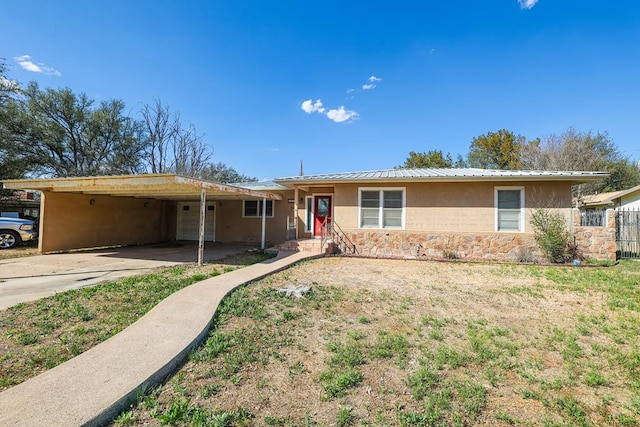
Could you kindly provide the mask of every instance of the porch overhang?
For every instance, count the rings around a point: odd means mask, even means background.
[[[165,202],[200,202],[199,252],[197,261],[201,264],[203,258],[205,205],[206,201],[239,200],[282,200],[282,195],[273,192],[256,190],[170,174],[146,174],[110,176],[10,180],[2,182],[4,189],[36,190],[43,192],[40,227],[39,252],[44,253],[107,246],[156,243],[166,239],[168,222]],[[265,221],[261,235],[265,235]],[[261,247],[265,247],[264,236]]]
[[[117,197],[127,197],[163,200],[196,201],[200,200],[202,189],[206,192],[207,198],[216,200],[233,199],[258,199],[281,200],[282,196],[275,193],[253,190],[233,185],[223,184],[171,174],[146,174],[142,175],[129,175],[86,177],[23,179],[2,181],[5,189],[35,190],[46,192],[112,196]]]

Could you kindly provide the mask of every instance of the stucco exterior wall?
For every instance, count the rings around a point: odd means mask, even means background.
[[[146,244],[166,241],[169,237],[167,233],[167,225],[170,220],[170,206],[165,202],[152,199],[141,199],[135,198],[43,192],[40,227],[39,249],[42,253],[103,246]]]
[[[242,200],[224,200],[217,202],[216,233],[216,241],[223,243],[233,243],[237,242],[250,243],[260,243],[262,230],[262,217],[243,218],[242,211],[243,204]],[[266,217],[266,240],[268,244],[277,244],[285,241],[287,236],[287,217],[293,218],[294,214],[294,204],[287,201],[293,198],[294,194],[293,190],[277,192],[282,195],[282,200],[274,201],[274,218]]]
[[[359,230],[358,217],[359,213],[358,196],[360,188],[404,188],[406,200],[405,221],[405,231],[471,232],[496,232],[494,192],[496,187],[523,187],[525,192],[525,233],[532,232],[529,222],[531,209],[538,207],[546,207],[560,209],[570,219],[571,199],[571,187],[569,183],[558,182],[538,183],[498,183],[488,182],[484,183],[408,183],[393,185],[360,185],[350,184],[336,185],[334,192],[334,219],[344,230]]]

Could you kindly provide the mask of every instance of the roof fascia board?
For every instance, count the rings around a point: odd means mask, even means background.
[[[282,180],[276,179],[275,181],[282,185],[290,187],[295,186],[314,186],[325,185],[348,184],[357,184],[361,183],[366,184],[397,183],[403,182],[407,183],[438,182],[484,182],[488,181],[495,182],[540,182],[569,181],[576,184],[599,181],[609,175],[588,175],[586,176],[494,176],[470,177],[436,177],[414,178],[403,177],[391,178],[373,178],[355,179],[351,178],[341,179],[310,179],[306,180],[302,179]]]
[[[138,197],[144,197],[145,187],[149,195],[161,197],[162,190],[169,193],[179,188],[200,188],[247,198],[266,198],[272,200],[282,200],[282,196],[278,194],[252,190],[239,187],[168,174],[151,174],[147,175],[130,175],[94,177],[52,178],[9,180],[2,182],[5,189],[27,189],[54,192],[78,192],[86,194],[110,194],[108,187],[112,187],[113,193],[117,193],[127,189],[132,192],[139,192]],[[165,186],[164,190],[157,188]]]
[[[249,196],[259,198],[266,198],[272,200],[282,200],[282,196],[278,194],[261,191],[252,190],[245,188],[231,185],[215,183],[213,182],[179,176],[176,176],[176,182],[206,189],[216,190],[217,191]]]

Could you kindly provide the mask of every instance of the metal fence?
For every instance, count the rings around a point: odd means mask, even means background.
[[[296,234],[297,222],[295,217],[291,217],[287,216],[286,222],[287,229],[287,233],[286,240],[295,240],[296,238]]]
[[[598,226],[602,227],[606,226],[607,222],[606,213],[606,209],[600,208],[596,208],[590,209],[581,210],[580,215],[580,226]]]
[[[618,254],[618,258],[640,258],[640,208],[619,208],[615,210],[616,226],[616,239]]]

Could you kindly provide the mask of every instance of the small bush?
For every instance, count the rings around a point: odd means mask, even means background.
[[[569,261],[577,251],[570,233],[567,227],[567,219],[562,213],[548,209],[535,209],[531,216],[531,224],[534,229],[534,236],[537,243],[549,261],[555,263],[563,263]]]

